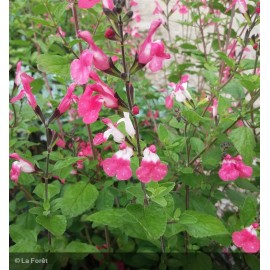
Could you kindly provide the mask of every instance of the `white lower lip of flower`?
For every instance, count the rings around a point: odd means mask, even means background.
[[[34,171],[33,167],[26,162],[25,161],[21,161],[19,162],[20,164],[21,170],[26,173],[30,173]]]
[[[144,150],[143,155],[144,153],[143,161],[149,162],[153,162],[156,163],[160,160],[157,154],[156,154],[152,152],[148,149],[148,148]]]

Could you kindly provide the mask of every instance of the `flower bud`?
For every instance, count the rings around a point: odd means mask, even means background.
[[[139,114],[139,107],[136,105],[134,105],[132,109],[132,114],[135,115]]]

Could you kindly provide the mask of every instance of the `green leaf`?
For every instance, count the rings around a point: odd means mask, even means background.
[[[102,210],[110,208],[112,208],[114,203],[114,196],[111,192],[109,188],[105,188],[99,192],[99,195],[97,200],[96,203],[97,210]]]
[[[179,223],[179,224],[184,225],[194,224],[197,223],[197,218],[184,212],[181,216],[180,214]]]
[[[211,86],[213,86],[217,85],[218,81],[218,78],[215,71],[209,70],[204,70],[203,73],[204,78],[205,76],[206,81],[208,81]]]
[[[242,85],[241,84],[238,79],[233,79],[221,90],[224,94],[225,93],[231,94],[232,97],[238,100],[241,99],[243,99],[245,96],[244,90]]]
[[[37,24],[40,24],[46,26],[53,27],[52,21],[51,23],[50,21],[37,17],[32,17],[34,16],[30,17],[29,18],[29,19]]]
[[[64,215],[69,218],[78,216],[79,215],[86,211],[91,209],[91,208],[95,202],[98,196],[98,192],[95,186],[87,182],[78,182],[78,183],[67,185],[64,191],[63,197],[61,200],[61,210]]]
[[[128,218],[128,216],[126,210],[127,209],[107,209],[95,213],[93,214],[82,218],[82,221],[88,221],[95,222],[102,225],[106,225],[113,228],[118,228],[123,226],[124,222],[124,220]]]
[[[235,129],[229,134],[229,138],[232,142],[239,153],[243,158],[245,163],[250,164],[252,163],[252,160],[254,156],[254,154],[253,150],[255,146],[255,141],[253,133],[251,129],[247,127],[240,127]]]
[[[66,11],[67,5],[69,5],[65,2],[61,3],[59,3],[54,6],[53,9],[53,13],[56,19],[59,20],[61,17]]]
[[[258,192],[260,191],[258,187],[253,184],[248,180],[244,179],[237,179],[239,180],[235,181],[235,184],[239,187],[243,189],[244,189],[254,192]]]
[[[72,253],[88,253],[86,254],[92,253],[96,253],[100,252],[96,247],[88,244],[76,241],[72,241],[66,246],[65,251],[65,252]]]
[[[242,208],[240,210],[240,219],[243,226],[246,227],[253,223],[255,221],[257,210],[257,202],[256,198],[252,195],[251,195],[247,197],[246,198]]]
[[[25,229],[24,227],[14,224],[13,224],[9,226],[9,231],[11,239],[16,243],[24,241],[34,243],[38,242],[37,241],[37,233],[33,230]]]
[[[215,167],[219,166],[222,154],[222,152],[220,148],[215,146],[213,146],[205,152],[202,156],[202,162],[205,168],[210,169],[217,168]]]
[[[81,160],[84,158],[80,157],[68,157],[68,158],[61,160],[57,161],[53,168],[53,171],[61,170],[70,166],[75,163],[79,160]]]
[[[27,241],[21,241],[10,247],[9,252],[12,253],[34,253],[41,252],[43,251],[40,245],[38,245],[35,243]],[[12,268],[15,269],[17,268]]]
[[[204,148],[204,144],[202,140],[198,138],[194,137],[193,136],[190,140],[190,143],[192,148],[196,153],[200,153]]]
[[[150,239],[157,239],[164,234],[166,228],[167,222],[166,215],[163,208],[158,206],[158,205],[153,204],[149,204],[148,206],[144,208],[144,206],[137,204],[131,204],[126,207],[128,212],[136,221],[138,225],[142,227],[146,234]]]
[[[186,111],[182,111],[182,115],[191,123],[195,125],[201,122],[209,121],[209,119],[202,117],[197,113],[195,111],[189,110],[184,110]]]
[[[55,196],[60,193],[61,184],[57,181],[57,182],[55,181],[54,183],[48,184],[48,198],[49,200]],[[44,200],[45,200],[45,184],[43,183],[41,183],[37,185],[33,191],[38,197]]]
[[[166,125],[160,124],[158,128],[158,135],[161,142],[168,145],[172,144],[172,143],[178,139],[178,137],[175,132],[174,134],[172,131],[174,129],[164,126]]]
[[[36,222],[41,225],[55,236],[59,236],[63,234],[65,232],[67,224],[67,220],[66,220],[65,216],[61,215],[49,216],[45,216],[41,215],[36,217]]]
[[[184,225],[186,229],[189,234],[190,235],[196,238],[211,237],[209,236],[228,234],[227,230],[219,219],[216,217],[202,213],[195,211],[190,210],[186,210],[180,217],[181,220],[181,216],[186,215],[190,216],[197,220],[197,222]]]
[[[59,76],[66,80],[70,80],[70,63],[71,61],[69,56],[50,55],[48,54],[42,54],[37,57],[37,66],[39,70],[48,74],[58,75]]]

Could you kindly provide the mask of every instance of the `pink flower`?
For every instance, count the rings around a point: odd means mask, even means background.
[[[16,68],[15,83],[18,87],[19,86],[21,82],[21,78],[20,77],[22,73],[21,66],[22,62],[20,60],[17,64]]]
[[[79,144],[79,148],[78,146],[79,150],[78,155],[79,157],[83,157],[92,156],[93,155],[92,150],[90,144],[91,143],[87,143],[83,141]]]
[[[70,69],[71,76],[74,82],[80,85],[86,84],[88,81],[89,77],[89,73],[92,67],[93,59],[93,54],[88,50],[86,50],[82,52],[79,59],[76,59],[72,61]]]
[[[78,101],[78,97],[74,94],[73,93],[75,89],[76,85],[76,84],[72,83],[68,88],[67,93],[64,97],[61,102],[58,106],[57,108],[60,113],[61,114],[65,113],[70,107],[72,102],[74,102],[74,103]]]
[[[16,183],[18,182],[19,176],[21,172],[30,173],[34,172],[35,170],[35,168],[33,164],[26,160],[22,158],[16,153],[12,153],[11,155],[10,153],[10,158],[17,160],[12,163],[12,167],[10,173],[10,179]]]
[[[96,121],[99,115],[99,113],[102,107],[103,103],[105,107],[110,108],[117,108],[118,106],[118,100],[112,95],[106,92],[104,88],[97,84],[92,84],[94,85],[87,85],[86,89],[82,96],[80,98],[78,105],[78,112],[79,116],[83,117],[83,122],[87,124],[88,124],[92,123]]]
[[[31,87],[30,84],[34,79],[25,73],[21,73],[20,77],[23,85],[23,89],[21,90],[17,96],[13,97],[10,101],[11,103],[15,103],[16,101],[20,100],[25,96],[26,96],[29,104],[33,109],[34,110],[36,109],[37,103],[35,98],[31,91]]]
[[[101,0],[79,0],[78,3],[78,7],[83,9],[87,9],[91,8],[101,1]],[[102,0],[103,5],[103,7],[111,9],[113,9],[114,5],[113,4],[113,0]]]
[[[174,13],[177,9],[179,6],[179,0],[177,0],[177,1],[173,7],[172,8],[170,12],[170,14]]]
[[[66,34],[62,29],[60,26],[57,28],[57,31],[56,36],[61,37],[61,36],[64,37],[66,36]]]
[[[57,141],[56,140],[56,145],[59,147],[64,149],[66,146],[66,142],[59,137]]]
[[[165,52],[165,47],[161,40],[156,40],[158,41],[153,42],[151,52],[153,56],[151,61],[148,64],[149,69],[153,72],[156,72],[162,69],[164,59],[170,59],[170,54],[166,53]]]
[[[80,31],[78,35],[78,36],[88,43],[89,46],[93,55],[93,62],[95,67],[100,70],[106,70],[110,68],[109,62],[109,58],[95,43],[92,38],[91,34],[87,31]]]
[[[101,121],[108,126],[108,129],[103,133],[98,133],[94,138],[94,145],[98,145],[103,143],[107,141],[110,136],[111,135],[112,135],[115,142],[120,143],[124,142],[125,138],[125,136],[121,131],[116,128],[117,124],[113,124],[111,120],[107,118],[105,118]]]
[[[246,13],[248,9],[247,4],[247,0],[232,0],[232,2],[229,6],[226,11],[227,12],[232,9],[232,7],[236,5],[237,3],[237,6],[240,12],[242,13]]]
[[[139,113],[139,107],[136,105],[134,105],[132,109],[132,114],[134,115],[138,115]]]
[[[140,22],[141,21],[141,17],[139,13],[137,12],[139,11],[135,11],[133,17],[136,22]]]
[[[242,160],[242,157],[239,155],[235,157],[231,157],[230,155],[226,155],[222,161],[222,165],[218,173],[220,178],[224,181],[233,181],[240,177],[241,178],[250,178],[252,175],[252,167],[245,165]]]
[[[215,118],[217,116],[218,112],[218,102],[216,98],[214,98],[213,101],[212,107],[211,105],[208,109],[208,112],[209,110],[212,114],[212,117]]]
[[[150,182],[151,180],[155,181],[159,181],[163,179],[166,175],[168,170],[166,164],[160,162],[160,160],[157,154],[156,153],[156,147],[153,145],[149,146],[151,147],[146,148],[143,152],[144,157],[143,158],[140,167],[136,170],[136,174],[138,178],[141,182],[146,183]]]
[[[155,0],[155,4],[156,6],[154,12],[153,10],[153,15],[161,14],[164,13],[164,12],[157,0]]]
[[[174,83],[169,83],[169,85],[173,90],[170,95],[166,97],[165,102],[166,107],[170,110],[173,106],[174,102],[174,97],[179,102],[184,102],[187,100],[192,100],[192,98],[190,94],[187,89],[187,82],[189,78],[189,75],[183,75],[181,78],[180,82],[176,84]]]
[[[233,242],[237,247],[242,248],[243,251],[247,253],[257,253],[260,249],[260,241],[257,237],[257,231],[256,233],[257,223],[255,223],[248,227],[247,227],[240,231],[235,232],[232,234],[232,238]]]
[[[164,53],[165,47],[164,49],[164,44],[160,41],[159,40],[154,42],[152,41],[153,37],[153,36],[162,22],[161,19],[159,19],[152,22],[147,36],[145,40],[139,48],[138,53],[138,62],[145,65],[149,63],[149,67],[151,71],[155,72],[161,69],[162,68],[163,60],[165,59],[169,59],[171,55]]]
[[[137,6],[138,4],[136,1],[132,0],[130,2],[130,6],[132,7],[133,6]]]
[[[113,158],[108,158],[103,161],[103,168],[106,174],[111,177],[115,176],[118,180],[127,180],[132,177],[132,171],[130,165],[130,161],[132,154],[133,156],[133,152],[132,148],[128,147],[124,141],[120,146],[119,148],[120,150],[115,153],[112,157]]]
[[[188,13],[188,8],[184,5],[180,5],[179,9],[179,13],[183,15]]]

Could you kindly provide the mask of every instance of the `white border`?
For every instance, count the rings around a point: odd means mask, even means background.
[[[5,0],[6,1],[0,1],[0,6],[1,14],[0,18],[1,32],[0,55],[0,77],[1,87],[0,94],[1,92],[0,101],[0,122],[1,138],[0,136],[1,148],[0,152],[1,160],[1,177],[0,181],[1,191],[0,197],[1,217],[1,225],[0,234],[1,244],[0,261],[2,269],[9,269],[9,232],[8,234],[9,226],[9,176],[8,167],[9,157],[8,159],[9,151],[8,145],[9,139],[9,105],[8,101],[9,97],[9,40],[9,1]]]
[[[260,56],[261,64],[261,158],[260,156],[261,164],[261,184],[260,188],[261,194],[261,229],[260,233],[261,245],[261,270],[265,270],[269,269],[269,264],[267,265],[269,258],[270,223],[269,221],[270,215],[269,209],[270,199],[270,181],[269,177],[270,155],[270,98],[269,100],[270,92],[270,88],[269,81],[270,73],[269,69],[270,61],[270,56],[269,51],[270,47],[269,26],[270,21],[269,18],[269,7],[270,9],[269,1],[265,0],[261,2],[261,24],[260,28],[261,36],[261,58]]]

